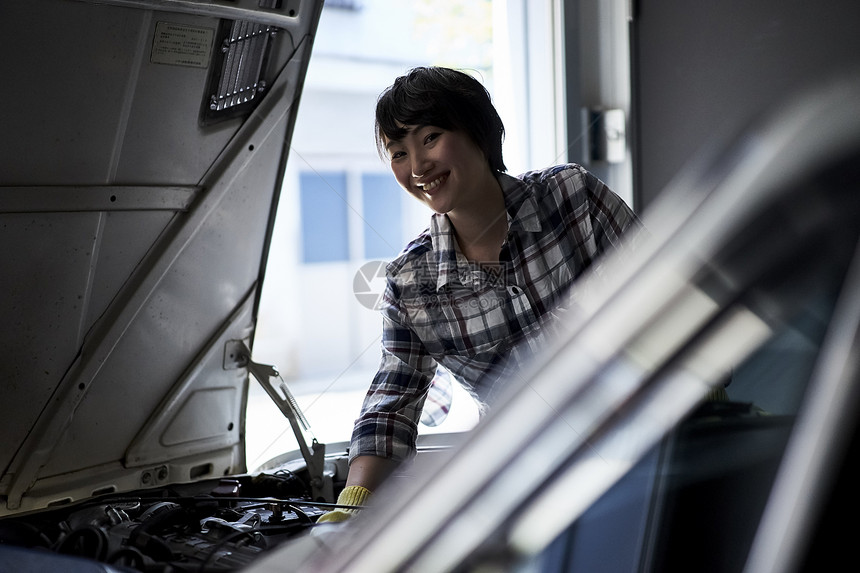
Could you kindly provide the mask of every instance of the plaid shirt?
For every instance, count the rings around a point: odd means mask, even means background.
[[[498,177],[504,194],[509,231],[497,266],[472,264],[458,250],[452,225],[446,215],[433,214],[429,229],[420,235],[387,267],[387,284],[381,305],[383,328],[381,365],[369,389],[353,433],[349,458],[368,454],[402,461],[414,453],[418,422],[438,365],[445,367],[478,401],[489,402],[499,390],[505,362],[517,364],[522,350],[540,346],[547,314],[559,304],[575,279],[602,253],[620,247],[622,233],[632,225],[639,226],[638,219],[623,201],[583,167],[572,164],[527,173],[515,178],[502,173]]]

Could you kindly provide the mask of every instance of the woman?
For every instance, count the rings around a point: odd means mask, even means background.
[[[376,109],[376,141],[382,155],[387,158],[398,184],[433,211],[430,227],[414,240],[387,266],[387,285],[382,304],[383,326],[383,357],[355,425],[350,451],[350,471],[339,504],[360,506],[398,464],[414,454],[418,422],[438,364],[444,367],[483,404],[489,402],[506,378],[505,366],[515,366],[547,336],[548,320],[575,279],[603,252],[620,247],[622,233],[639,223],[632,211],[598,179],[577,165],[560,165],[514,177],[506,175],[502,156],[503,124],[485,88],[474,78],[456,70],[435,67],[412,69],[381,94]],[[352,510],[337,510],[324,515],[319,521],[339,521],[348,517]]]

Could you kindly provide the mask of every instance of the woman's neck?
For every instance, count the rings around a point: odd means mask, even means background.
[[[497,263],[502,245],[507,235],[508,225],[503,193],[497,179],[490,173],[491,179],[484,185],[483,190],[470,205],[462,206],[448,213],[461,252],[469,261],[481,263]]]

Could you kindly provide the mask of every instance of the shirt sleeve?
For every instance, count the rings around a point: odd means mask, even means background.
[[[546,180],[554,208],[558,210],[563,226],[557,227],[555,232],[567,235],[572,245],[570,254],[577,267],[576,276],[604,253],[619,250],[627,246],[634,231],[641,227],[640,221],[628,205],[596,176],[577,164],[567,164],[548,170]]]
[[[626,203],[597,177],[579,165],[571,164],[556,173],[555,182],[561,195],[560,210],[568,213],[568,230],[575,246],[570,258],[584,263],[580,271],[590,266],[593,271],[589,281],[572,281],[558,305],[544,319],[543,329],[561,335],[568,335],[583,315],[582,300],[590,291],[598,292],[603,290],[606,278],[601,260],[609,253],[618,260],[623,261],[636,251],[638,241],[645,231],[640,219]]]
[[[380,367],[371,384],[354,427],[350,450],[350,461],[359,455],[370,455],[402,461],[412,456],[416,449],[417,425],[437,365],[413,330],[408,325],[408,318],[400,307],[400,298],[393,282],[389,279],[382,305],[383,324],[382,343],[382,357]]]
[[[598,178],[590,172],[582,169],[586,189],[588,190],[588,203],[596,242],[599,253],[620,248],[623,244],[622,239],[627,240],[627,236],[640,228],[641,224],[638,218],[627,204]]]

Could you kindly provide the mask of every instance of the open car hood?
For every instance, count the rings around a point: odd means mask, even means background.
[[[0,158],[0,227],[2,231],[0,318],[5,359],[0,366],[0,516],[72,502],[95,495],[189,481],[245,471],[244,420],[248,376],[246,348],[251,345],[261,279],[289,143],[322,2],[306,0],[99,0],[6,0],[0,7],[5,32],[0,36],[3,122]]]

